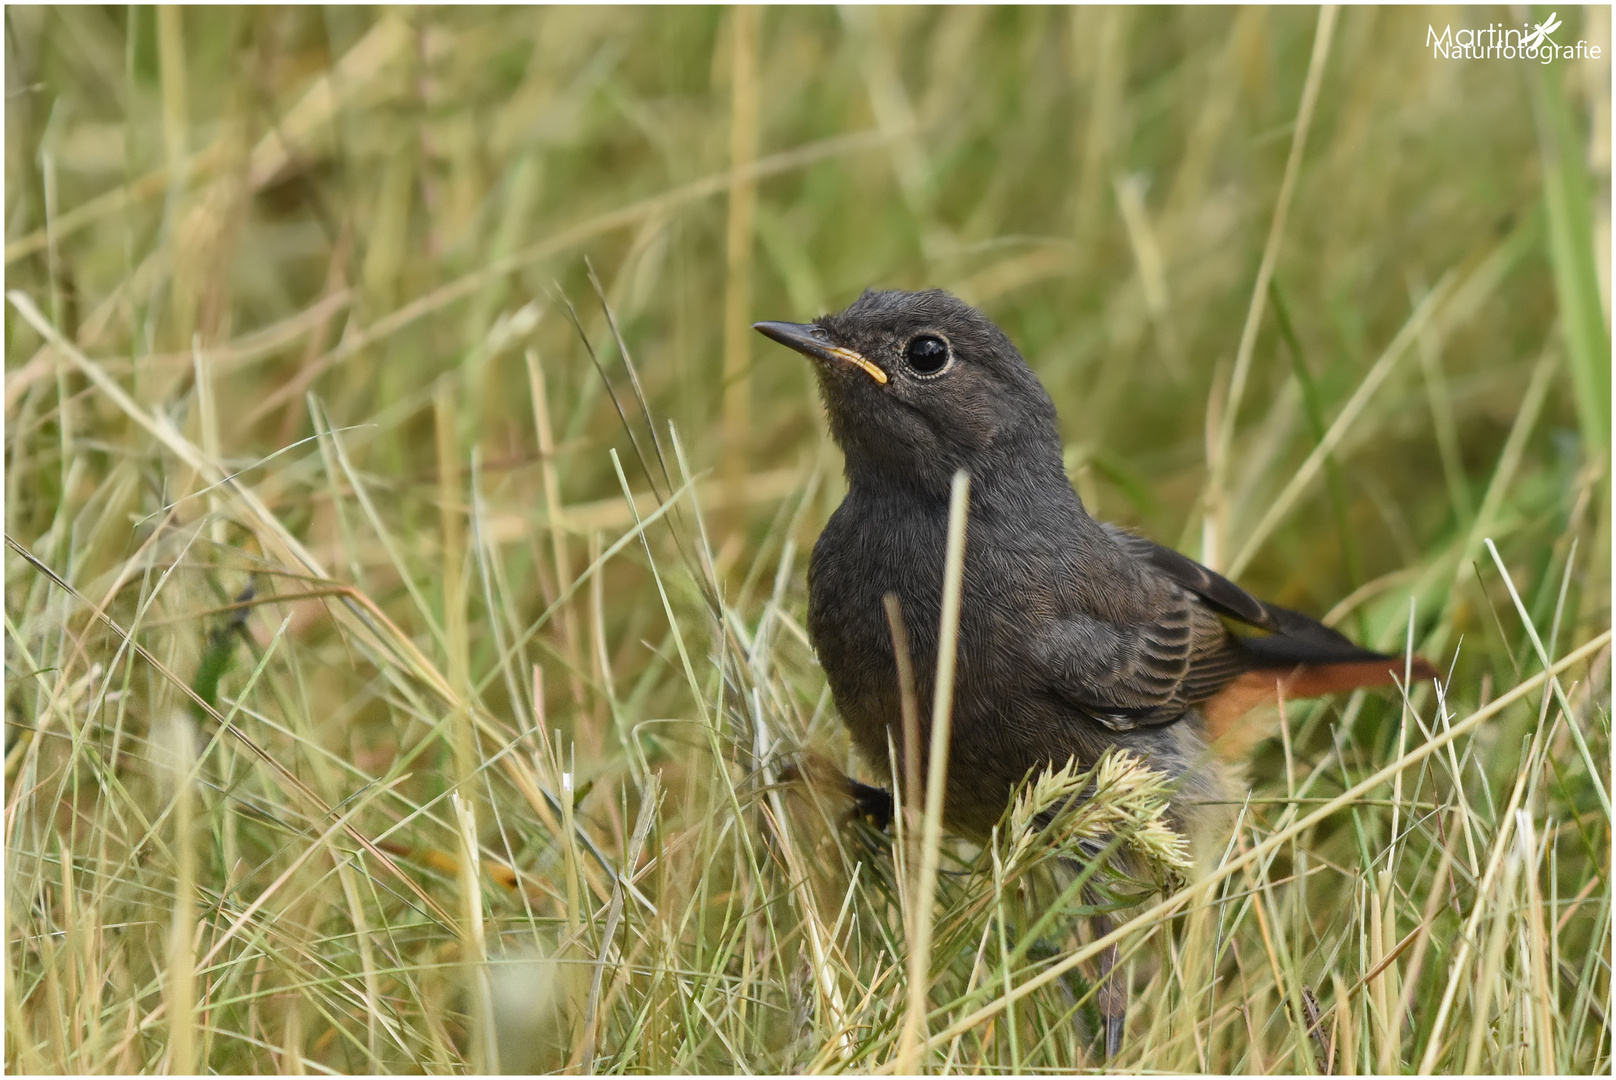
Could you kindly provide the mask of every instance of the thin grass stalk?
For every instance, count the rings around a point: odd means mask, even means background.
[[[718,726],[722,713],[708,713],[707,703],[696,675],[661,575],[636,509],[634,513],[639,535],[646,552],[648,562],[678,653],[688,687],[700,713],[701,724],[715,764],[726,760]],[[738,793],[729,772],[720,768],[717,773],[730,810],[738,821],[745,820]],[[752,876],[756,878],[759,872],[759,859],[751,841],[750,829],[742,829],[739,833]],[[632,509],[633,497],[615,447],[609,454],[621,489]],[[666,509],[674,503],[670,497],[659,509]]]
[[[900,810],[907,818],[905,832],[910,842],[902,846],[910,868],[919,867],[918,852],[913,848],[914,830],[922,822],[920,770],[921,762],[919,708],[909,640],[902,612],[901,600],[896,594],[888,593],[882,599],[893,644],[899,683],[903,746]]]
[[[369,917],[359,890],[355,868],[347,858],[335,859],[335,868],[347,905],[347,912],[352,925],[361,967],[366,1038],[366,1068],[374,1072],[383,1071],[381,1019],[383,1007],[381,980],[377,967]]]
[[[1273,530],[1294,507],[1300,496],[1323,468],[1333,452],[1374,394],[1395,369],[1398,363],[1417,339],[1421,329],[1436,313],[1451,291],[1452,279],[1446,276],[1422,301],[1368,372],[1299,468],[1291,476],[1254,527],[1248,530],[1242,547],[1223,572],[1229,577],[1239,578]],[[1225,429],[1231,424],[1226,417],[1223,422]]]
[[[1543,855],[1553,844],[1552,833],[1545,833],[1543,846],[1538,844],[1531,816],[1524,811],[1518,811],[1517,838],[1524,864],[1525,892],[1525,931],[1523,937],[1526,954],[1523,974],[1526,978],[1523,997],[1527,1016],[1523,1025],[1530,1045],[1530,1064],[1541,1076],[1556,1073],[1555,1028],[1552,1008],[1558,997],[1555,983],[1550,976],[1550,944],[1546,930],[1542,897],[1538,877],[1542,870]]]
[[[1330,976],[1336,1004],[1333,1012],[1336,1022],[1332,1036],[1332,1071],[1334,1075],[1357,1076],[1359,1068],[1360,1039],[1358,1033],[1361,1029],[1360,1015],[1368,1009],[1362,998],[1355,999],[1347,992],[1343,981],[1337,972],[1331,971]]]
[[[197,762],[194,728],[185,716],[171,717],[161,735],[169,775],[174,835],[172,849],[175,857],[173,910],[164,983],[164,1000],[169,1016],[169,1036],[166,1071],[174,1075],[192,1075],[198,1073],[198,1020],[197,961],[195,948],[197,867],[195,825],[195,801],[192,774]]]
[[[962,471],[953,477],[940,618],[936,678],[934,690],[920,863],[909,931],[908,998],[904,1026],[895,1063],[899,1072],[917,1072],[923,1055],[943,1040],[926,1039],[935,892],[940,853],[943,807],[947,781],[956,655],[963,580],[970,477]]]
[[[770,791],[769,800],[774,812],[776,830],[793,884],[792,894],[801,915],[808,946],[821,1029],[833,1034],[826,1045],[845,1058],[853,1052],[853,1043],[848,1031],[850,1019],[844,995],[833,962],[838,940],[837,932],[852,897],[851,889],[833,928],[827,931],[822,920],[814,891],[810,886],[810,870],[804,854],[792,840],[783,796],[775,785],[775,778],[771,769],[766,778],[774,789]]]
[[[584,1021],[571,1065],[577,1066],[584,1075],[593,1075],[601,1024],[601,995],[603,979],[610,953],[614,947],[624,908],[624,891],[621,876],[613,890],[600,948],[595,959]],[[624,874],[634,874],[660,807],[662,795],[657,774],[650,774],[641,793],[641,805],[625,855]]]
[[[992,857],[994,892],[994,921],[998,928],[999,979],[1007,995],[1014,985],[1010,966],[1006,924],[1007,920],[1004,871],[1001,859],[997,831],[995,831],[989,850]],[[1023,1070],[1017,1016],[1013,1001],[1006,1008],[1003,1028],[1007,1036],[1010,1054],[1009,1069],[1012,1074],[1020,1074]]]
[[[1252,909],[1257,919],[1274,978],[1274,990],[1283,1005],[1292,1034],[1291,1057],[1298,1073],[1311,1074],[1317,1065],[1311,1052],[1302,973],[1284,937],[1279,931],[1284,925],[1274,893],[1269,867],[1263,865],[1252,876],[1256,894],[1253,898]]]
[[[201,447],[208,459],[217,464],[223,461],[215,385],[215,365],[209,353],[203,349],[199,339],[194,339],[192,348],[195,391]],[[226,523],[222,516],[218,493],[210,489],[207,499],[210,517],[210,538],[215,546],[223,548],[226,543]]]
[[[1544,846],[1547,865],[1548,909],[1550,920],[1541,932],[1545,935],[1549,961],[1547,978],[1551,980],[1548,1000],[1556,1009],[1550,1019],[1556,1053],[1552,1065],[1552,1072],[1570,1072],[1568,1043],[1574,1042],[1574,1036],[1565,1024],[1560,1008],[1563,997],[1559,990],[1557,982],[1562,965],[1559,928],[1558,921],[1551,917],[1562,910],[1559,891],[1559,854],[1552,837],[1546,836]]]
[[[629,347],[621,332],[616,316],[591,262],[586,257],[585,264],[591,286],[601,307],[603,316],[619,353],[641,416],[646,423],[659,474],[652,474],[648,462],[642,459],[642,464],[655,490],[655,475],[659,475],[671,492],[674,484],[654,418]],[[679,529],[671,529],[670,534],[678,545],[682,555],[686,555]],[[588,348],[588,338],[584,342]],[[612,390],[608,382],[607,389]]]
[[[491,1073],[499,1068],[499,1051],[494,1041],[493,1008],[488,973],[488,947],[486,938],[480,877],[481,858],[475,807],[456,790],[450,796],[461,847],[460,882],[464,913],[462,926],[460,971],[470,1000],[470,1063],[477,1072]]]
[[[1448,980],[1420,1066],[1420,1075],[1430,1075],[1443,1045],[1443,1031],[1461,989],[1478,990],[1484,997],[1492,992],[1492,986],[1483,984],[1478,987],[1465,978],[1472,950],[1476,947],[1482,918],[1489,915],[1495,920],[1504,919],[1504,913],[1495,909],[1498,902],[1513,895],[1508,888],[1496,890],[1500,870],[1513,876],[1514,865],[1506,866],[1511,830],[1517,822],[1516,811],[1524,800],[1529,778],[1546,740],[1545,726],[1540,723],[1535,728],[1505,809],[1498,819],[1500,824],[1487,865],[1476,891],[1471,914],[1459,936],[1459,943],[1449,969]],[[1466,1072],[1473,1072],[1481,1051],[1480,1044],[1473,1039],[1466,1054]],[[1476,1033],[1485,1029],[1485,1003],[1472,1007],[1472,1018]],[[1500,923],[1496,922],[1488,948],[1502,948]],[[1485,965],[1497,958],[1490,951],[1481,957]]]
[[[1431,931],[1444,901],[1448,898],[1447,889],[1452,868],[1457,830],[1453,830],[1442,849],[1442,853],[1428,891],[1420,922],[1413,932],[1412,952],[1407,967],[1408,975],[1396,1008],[1396,1015],[1400,1018],[1407,1015],[1415,993],[1421,982],[1419,978],[1423,957],[1431,937]],[[1344,1000],[1338,997],[1338,1003]]]
[[[582,860],[576,841],[577,832],[575,814],[576,763],[574,745],[569,745],[565,757],[562,752],[562,735],[557,731],[552,748],[553,772],[560,777],[559,793],[565,867],[567,940],[569,947],[575,949],[581,937],[581,917],[582,907],[581,868]]]
[[[1370,983],[1379,1014],[1377,1068],[1383,1075],[1400,1072],[1403,1016],[1398,1007],[1402,998],[1398,977],[1397,958],[1399,954],[1395,902],[1396,896],[1395,865],[1390,865],[1377,874],[1371,901],[1376,916],[1371,927],[1371,950],[1379,972]]]
[[[1463,523],[1474,517],[1474,500],[1463,468],[1457,424],[1437,336],[1429,326],[1419,339],[1419,355],[1423,380],[1446,485],[1455,519]]]
[[[1124,7],[1071,10],[1070,41],[1074,52],[1092,57],[1092,73],[1087,87],[1088,105],[1081,131],[1082,154],[1074,192],[1074,235],[1082,242],[1091,242],[1117,135],[1119,105],[1127,75],[1126,31],[1132,14]],[[1084,16],[1096,17],[1101,21],[1097,33],[1084,22]],[[1096,39],[1098,47],[1091,53],[1082,47]]]
[[[680,629],[655,559],[649,547],[649,541],[642,528],[639,534],[658,593],[674,639],[684,674],[704,724],[711,730],[715,718],[708,713],[706,700],[703,694],[700,682],[696,676]],[[633,507],[633,497],[619,458],[614,448],[611,452],[611,458],[621,488],[627,501]],[[635,514],[636,524],[640,524],[637,508]],[[668,499],[665,504],[670,506],[674,500]],[[718,748],[715,744],[714,749],[717,754]]]
[[[1207,565],[1217,570],[1223,566],[1227,508],[1224,490],[1236,425],[1262,319],[1295,191],[1338,15],[1337,6],[1327,5],[1320,8],[1308,69],[1292,135],[1291,146],[1233,366],[1220,406],[1215,438],[1209,440],[1208,479],[1204,495],[1205,513],[1201,557]],[[1238,576],[1238,570],[1229,569],[1229,576]]]
[[[1590,196],[1581,147],[1571,110],[1567,106],[1559,71],[1535,64],[1530,82],[1543,166],[1543,198],[1548,227],[1548,244],[1571,378],[1577,392],[1573,396],[1587,453],[1596,458],[1610,446],[1610,344],[1594,251]]]
[[[738,475],[741,458],[737,451],[745,442],[750,426],[751,401],[750,352],[751,263],[754,243],[757,179],[750,174],[758,151],[761,84],[759,74],[761,10],[755,5],[735,5],[730,11],[731,59],[730,167],[734,178],[729,190],[726,253],[722,406],[726,439],[733,450],[724,457],[731,477]]]
[[[1587,771],[1587,775],[1604,812],[1608,824],[1613,816],[1611,801],[1601,778],[1601,770],[1595,763],[1579,726],[1575,721],[1576,713],[1571,707],[1558,679],[1551,678],[1549,684],[1555,699],[1564,713],[1569,732]],[[1548,669],[1550,653],[1546,650],[1505,566],[1490,537],[1483,541],[1498,570],[1540,662]]]
[[[525,355],[535,430],[540,458],[540,476],[558,595],[572,583],[569,550],[563,526],[562,501],[548,390],[538,353],[530,348]],[[576,715],[583,718],[585,705],[585,692],[581,674],[583,663],[577,626],[578,620],[576,605],[569,604],[556,609],[554,616],[567,660],[568,682]],[[598,753],[602,735],[591,727],[586,745]]]
[[[60,990],[63,1022],[67,1030],[60,1045],[65,1064],[69,1065],[82,1055],[87,997],[83,992],[84,982],[81,978],[87,959],[84,941],[84,930],[72,858],[64,852],[58,860],[59,883],[61,890],[59,901],[64,932],[61,952],[64,970]],[[64,845],[67,851],[72,851],[74,837],[70,836]],[[76,820],[71,832],[77,834]]]
[[[158,59],[163,135],[169,178],[165,199],[164,218],[171,239],[175,232],[185,188],[185,174],[183,163],[187,157],[188,101],[186,69],[187,61],[183,30],[183,8],[173,5],[160,5],[156,12]],[[189,319],[185,317],[186,290],[171,285],[170,302],[176,326],[181,332],[181,340],[189,337]]]
[[[390,789],[378,786],[367,798],[355,800],[346,812],[295,857],[286,870],[266,887],[214,940],[210,948],[193,967],[199,971],[210,967],[227,944],[236,938],[262,907],[279,894],[303,866],[336,835],[350,828],[350,822],[378,796]],[[122,1041],[109,1052],[108,1059],[116,1058],[147,1030],[168,1015],[169,1002],[164,1001],[147,1013],[127,1032]]]
[[[1470,1033],[1462,1073],[1467,1075],[1496,1071],[1497,1059],[1489,1062],[1492,1068],[1482,1069],[1483,1053],[1491,1033],[1491,1006],[1506,963],[1515,905],[1518,901],[1516,886],[1521,866],[1516,835],[1506,835],[1501,832],[1494,845],[1503,869],[1500,885],[1494,901],[1486,909],[1491,921],[1490,934],[1478,957],[1480,966],[1468,988],[1472,1003]],[[1437,1032],[1433,1032],[1431,1047],[1438,1046]],[[1508,816],[1514,820],[1517,816],[1513,808]]]
[[[1469,561],[1479,550],[1487,536],[1498,529],[1498,518],[1506,496],[1526,453],[1528,441],[1541,415],[1556,369],[1554,352],[1546,349],[1537,359],[1508,434],[1500,451],[1481,503],[1461,545],[1456,545],[1447,559],[1432,565],[1414,587],[1414,595],[1421,596],[1441,582],[1451,568],[1454,577],[1446,584],[1444,601],[1438,614],[1437,627],[1427,639],[1427,648],[1443,648],[1448,640],[1448,623],[1459,597],[1458,581],[1466,572]]]
[[[439,381],[434,398],[434,412],[437,459],[443,617],[443,638],[447,656],[447,679],[458,702],[449,725],[455,765],[454,783],[463,798],[471,798],[475,787],[471,782],[478,768],[476,738],[467,701],[470,685],[467,597],[464,578],[464,535],[458,449],[458,419],[454,388],[447,378]],[[407,574],[407,569],[400,565],[400,574]]]

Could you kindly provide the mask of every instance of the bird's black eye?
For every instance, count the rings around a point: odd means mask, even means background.
[[[923,334],[911,339],[905,348],[905,359],[908,365],[916,374],[926,376],[938,374],[948,363],[950,354],[948,344],[940,337],[929,334]]]

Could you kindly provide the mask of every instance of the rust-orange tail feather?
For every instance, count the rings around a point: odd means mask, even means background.
[[[1278,703],[1279,699],[1296,700],[1401,682],[1407,675],[1416,682],[1440,677],[1437,671],[1425,658],[1414,657],[1410,666],[1400,656],[1373,659],[1299,665],[1289,668],[1271,668],[1248,671],[1234,679],[1202,706],[1207,736],[1214,741],[1221,739],[1251,710],[1261,705]]]

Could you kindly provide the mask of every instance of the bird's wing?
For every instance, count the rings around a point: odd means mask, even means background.
[[[1267,634],[1240,637],[1237,642],[1250,657],[1245,669],[1281,668],[1302,664],[1335,663],[1388,659],[1385,655],[1358,647],[1344,635],[1299,612],[1260,601],[1229,580],[1180,553],[1106,523],[1106,531],[1129,554],[1190,593],[1212,611]]]
[[[1118,636],[1107,661],[1070,674],[1058,687],[1061,695],[1105,726],[1119,731],[1174,722],[1190,707],[1210,702],[1243,678],[1261,683],[1270,697],[1283,682],[1285,697],[1303,697],[1389,682],[1404,671],[1402,659],[1360,648],[1338,632],[1299,612],[1260,601],[1227,579],[1179,553],[1110,525],[1104,527],[1123,550],[1173,586],[1147,625]],[[1413,673],[1418,679],[1435,674],[1425,661],[1415,657]],[[1255,633],[1232,633],[1225,619],[1251,628]]]
[[[1338,632],[1299,612],[1260,601],[1227,579],[1183,555],[1108,524],[1106,530],[1127,554],[1156,573],[1164,587],[1147,623],[1123,627],[1081,617],[1064,617],[1040,643],[1039,655],[1057,695],[1116,732],[1171,723],[1192,707],[1209,702],[1244,676],[1263,685],[1265,694],[1304,697],[1390,682],[1404,672],[1404,660],[1358,647]],[[1414,657],[1412,672],[1417,679],[1436,674],[1424,660]],[[1250,627],[1254,633],[1232,633],[1225,619]]]
[[[1161,589],[1147,621],[1121,626],[1075,613],[1052,622],[1034,643],[1034,657],[1056,694],[1091,718],[1118,732],[1178,720],[1189,706],[1211,694],[1248,667],[1231,647],[1232,637],[1217,616],[1188,591],[1169,584]]]

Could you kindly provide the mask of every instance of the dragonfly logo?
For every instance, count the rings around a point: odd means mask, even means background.
[[[1533,26],[1532,32],[1526,39],[1525,43],[1527,48],[1535,49],[1540,48],[1546,38],[1562,25],[1557,16],[1557,12],[1552,12],[1546,21]],[[1553,45],[1552,38],[1548,42]]]

